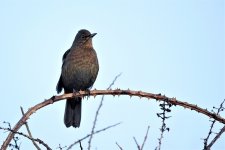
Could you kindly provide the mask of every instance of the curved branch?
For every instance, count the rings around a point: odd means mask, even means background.
[[[134,96],[142,97],[150,99],[154,99],[158,101],[165,101],[171,104],[176,106],[177,105],[203,114],[220,122],[224,124],[225,124],[225,119],[215,113],[210,112],[206,109],[201,108],[196,105],[187,103],[187,102],[176,100],[176,98],[170,98],[160,94],[154,94],[140,91],[124,90],[117,89],[115,90],[93,90],[88,92],[86,91],[80,91],[76,93],[62,94],[64,95],[55,96],[36,105],[30,108],[18,122],[12,130],[16,132],[18,131],[21,126],[25,123],[32,114],[43,107],[44,107],[55,102],[65,99],[67,99],[82,96],[80,97],[89,96],[94,96],[94,97],[98,95],[114,95],[112,96],[119,95],[127,95],[131,97]],[[1,148],[1,150],[5,150],[12,139],[14,135],[14,133],[10,132],[8,136],[4,142]]]

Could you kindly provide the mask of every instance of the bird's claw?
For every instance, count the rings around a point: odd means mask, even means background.
[[[87,94],[87,99],[90,97],[91,93],[92,92],[88,89],[86,89],[85,92],[86,96]]]
[[[80,91],[75,91],[77,90],[73,89],[73,96],[77,96],[75,95],[80,94]],[[80,97],[79,95],[78,97]],[[82,96],[81,95],[81,97],[82,97]]]

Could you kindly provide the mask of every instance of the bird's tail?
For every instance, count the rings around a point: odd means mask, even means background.
[[[81,118],[81,98],[79,97],[75,97],[77,98],[70,99],[68,100],[67,98],[66,103],[64,118],[64,123],[66,127],[70,127],[71,126],[75,127],[75,128],[80,126]]]

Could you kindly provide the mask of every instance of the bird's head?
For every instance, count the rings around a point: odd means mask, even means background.
[[[77,46],[88,47],[92,47],[92,38],[98,33],[95,33],[91,34],[88,30],[84,29],[83,29],[79,31],[76,36],[72,46]]]

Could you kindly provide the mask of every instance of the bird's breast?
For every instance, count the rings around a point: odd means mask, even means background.
[[[98,63],[97,56],[94,50],[90,50],[88,51],[82,51],[84,52],[77,51],[71,52],[66,59],[63,65],[62,70],[62,78],[65,88],[67,88],[69,90],[74,90],[72,89],[79,90],[84,90],[92,86],[97,76],[97,75],[99,68]]]

